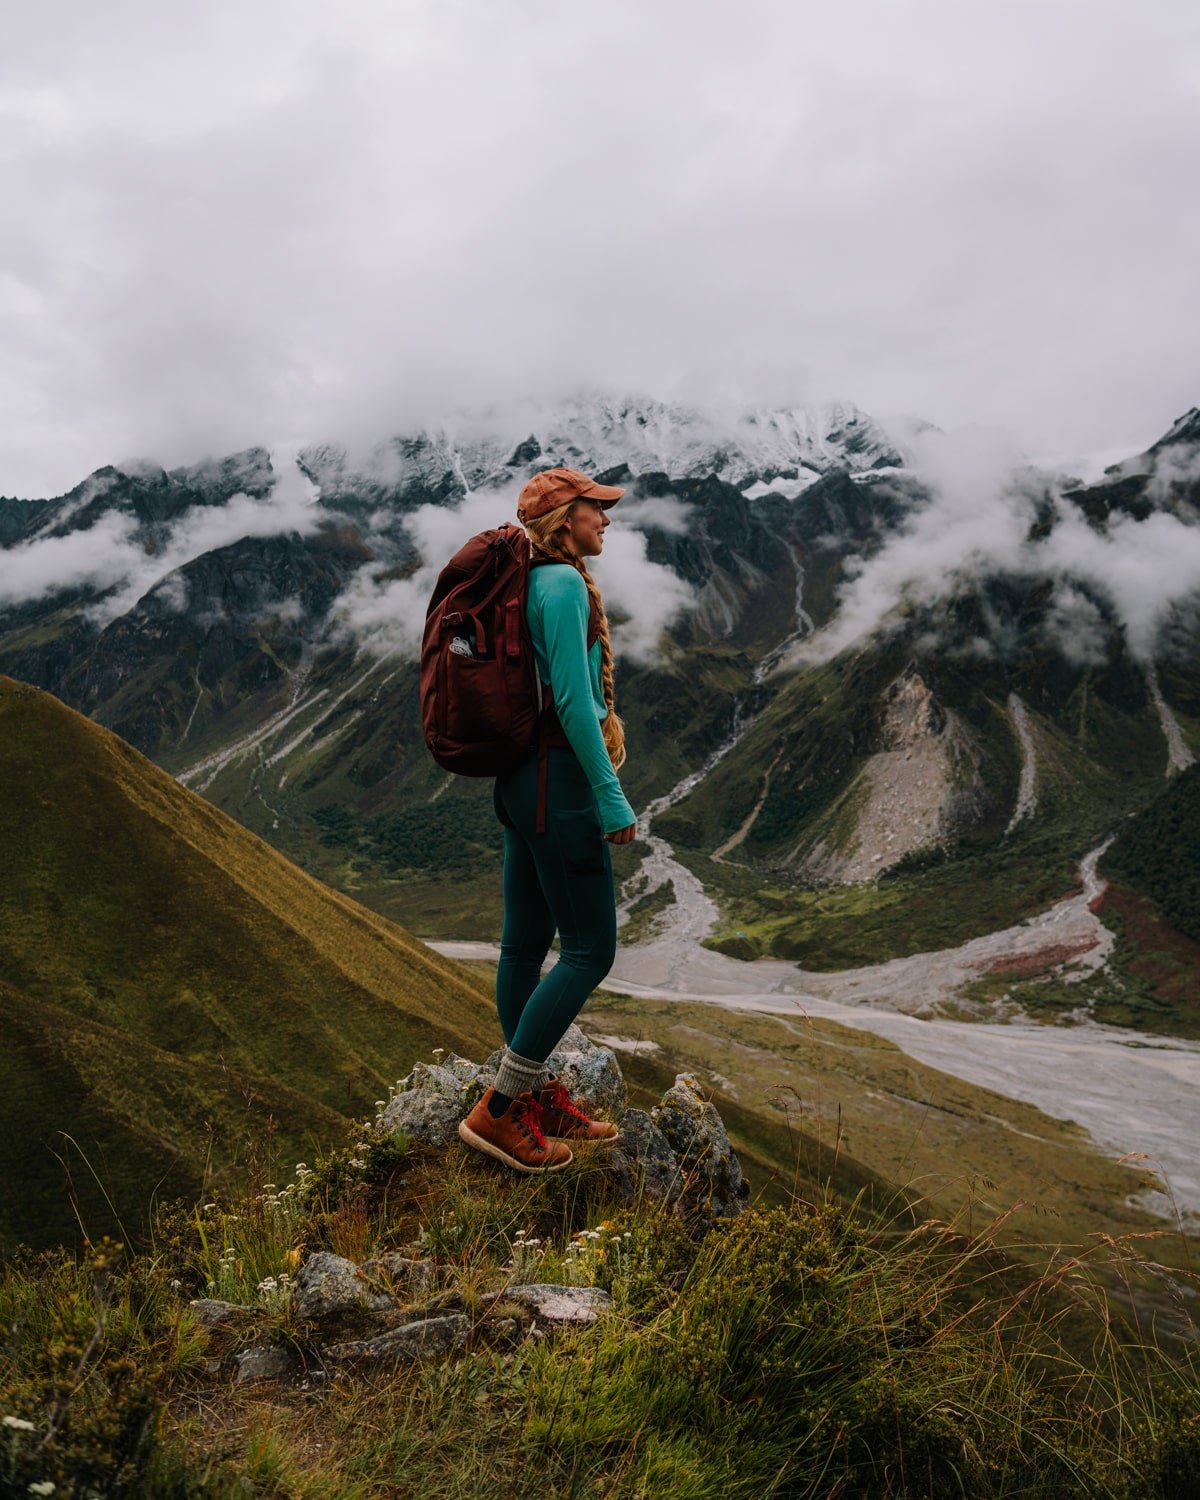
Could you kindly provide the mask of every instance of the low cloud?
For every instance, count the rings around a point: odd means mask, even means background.
[[[655,530],[674,535],[684,535],[692,523],[692,506],[674,496],[664,495],[621,500],[619,519],[625,525],[647,530]]]
[[[146,557],[135,539],[136,519],[124,513],[109,511],[87,530],[43,539],[0,550],[0,605],[20,605],[39,599],[48,594],[85,587],[105,589],[126,581]]]
[[[519,485],[505,489],[471,492],[456,506],[426,504],[405,518],[405,526],[421,557],[416,569],[404,577],[387,577],[387,569],[360,568],[334,606],[334,635],[352,640],[375,655],[419,656],[427,608],[439,571],[474,533],[514,520]],[[607,606],[621,622],[613,624],[613,650],[618,656],[647,664],[657,660],[663,629],[695,601],[691,588],[671,570],[647,558],[645,536],[633,526],[612,525],[605,535],[605,555],[592,565]],[[677,511],[664,507],[660,514],[672,522],[678,519]]]
[[[995,573],[1050,577],[1058,584],[1045,629],[1067,657],[1082,664],[1100,660],[1105,626],[1094,596],[1108,600],[1125,630],[1130,650],[1144,661],[1153,657],[1163,623],[1200,591],[1200,528],[1172,513],[1158,510],[1143,520],[1117,512],[1102,531],[1094,528],[1057,481],[1026,467],[1008,438],[981,428],[948,433],[926,432],[916,440],[912,467],[931,497],[873,557],[849,560],[836,614],[827,626],[797,647],[790,662],[823,661],[902,620],[909,609],[943,599]],[[1161,462],[1165,484],[1190,471],[1195,458],[1168,453]],[[1030,539],[1030,527],[1047,502],[1055,514],[1050,533]],[[1001,621],[990,621],[990,644],[1001,656],[1012,647]]]
[[[1045,639],[1074,665],[1085,668],[1099,666],[1106,660],[1109,626],[1097,603],[1080,589],[1067,581],[1058,585],[1044,624]]]
[[[0,606],[27,603],[61,591],[86,587],[107,594],[87,611],[90,619],[101,628],[127,612],[150,590],[195,558],[244,538],[313,532],[328,515],[313,503],[316,492],[291,460],[276,460],[276,481],[266,498],[256,499],[243,493],[234,494],[223,506],[195,505],[183,514],[160,546],[149,552],[135,516],[124,510],[110,509],[86,530],[35,540],[0,551]],[[181,583],[170,590],[160,590],[160,597],[180,608],[186,607],[186,590]]]

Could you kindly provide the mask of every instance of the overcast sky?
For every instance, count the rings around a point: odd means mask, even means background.
[[[719,0],[241,0],[165,6],[161,0],[45,0],[7,8],[0,43],[0,494],[57,494],[103,463],[143,454],[171,465],[247,445],[382,437],[455,409],[592,385],[656,396],[795,404],[842,396],[874,414],[1003,428],[1032,456],[1120,455],[1143,448],[1200,398],[1200,8],[1191,0]]]

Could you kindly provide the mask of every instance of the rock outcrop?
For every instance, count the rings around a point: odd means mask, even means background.
[[[331,1369],[425,1359],[462,1350],[477,1336],[511,1339],[562,1325],[593,1322],[613,1306],[610,1295],[597,1286],[529,1282],[469,1294],[443,1282],[433,1261],[391,1252],[358,1263],[320,1249],[307,1256],[291,1287],[292,1310],[306,1337],[288,1342],[233,1348],[216,1365],[231,1371],[237,1383],[297,1380],[324,1381]],[[626,1204],[653,1202],[689,1223],[736,1216],[746,1204],[750,1191],[719,1115],[692,1074],[680,1074],[651,1112],[626,1106],[627,1089],[614,1051],[592,1042],[573,1024],[547,1064],[591,1114],[616,1120],[620,1131],[615,1145],[589,1147],[589,1166],[609,1169],[616,1199]],[[378,1139],[401,1131],[408,1140],[440,1149],[461,1149],[456,1127],[492,1082],[501,1055],[497,1050],[482,1064],[451,1054],[434,1063],[418,1063],[403,1079],[373,1124]],[[244,1342],[260,1310],[202,1298],[191,1305],[198,1323]],[[496,1164],[479,1157],[480,1171],[496,1171]]]
[[[627,1088],[614,1050],[594,1043],[573,1023],[547,1061],[547,1066],[595,1118],[614,1119],[620,1131],[615,1146],[601,1147],[614,1172],[618,1194],[625,1203],[645,1199],[667,1202],[678,1215],[724,1217],[739,1213],[750,1192],[717,1110],[703,1098],[698,1081],[691,1074],[681,1074],[652,1113],[626,1106]],[[374,1124],[380,1134],[401,1131],[409,1139],[445,1148],[458,1141],[457,1126],[492,1083],[502,1052],[497,1049],[482,1065],[451,1054],[435,1064],[419,1063],[398,1083],[396,1091]]]

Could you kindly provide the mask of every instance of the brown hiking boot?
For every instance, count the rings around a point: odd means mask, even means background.
[[[460,1138],[474,1148],[496,1158],[515,1170],[532,1173],[560,1169],[569,1164],[574,1157],[569,1148],[555,1141],[547,1141],[541,1127],[539,1105],[534,1095],[528,1091],[516,1096],[499,1117],[492,1117],[488,1105],[495,1091],[490,1085],[480,1100],[458,1127]]]
[[[557,1077],[551,1077],[535,1095],[540,1105],[542,1130],[548,1138],[585,1141],[616,1142],[619,1127],[610,1122],[592,1120],[572,1099],[569,1092]]]

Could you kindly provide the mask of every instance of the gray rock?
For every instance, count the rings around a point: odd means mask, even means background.
[[[548,1322],[561,1323],[570,1322],[583,1323],[595,1321],[601,1312],[611,1309],[612,1300],[608,1293],[597,1287],[548,1284],[522,1284],[505,1288],[500,1295],[501,1300],[515,1302],[538,1318]]]
[[[426,1259],[412,1259],[396,1253],[388,1253],[364,1262],[361,1269],[364,1275],[398,1293],[407,1293],[413,1295],[423,1295],[433,1290],[436,1282],[436,1273],[433,1261]]]
[[[203,1298],[194,1300],[189,1303],[197,1322],[201,1327],[210,1329],[219,1327],[236,1325],[253,1317],[258,1309],[247,1306],[234,1304],[216,1299]]]
[[[397,1306],[396,1298],[374,1287],[353,1261],[322,1251],[311,1254],[296,1276],[296,1313],[304,1321],[318,1321],[360,1311],[384,1312]]]
[[[744,1208],[749,1196],[749,1188],[718,1112],[714,1106],[703,1098],[699,1081],[693,1075],[681,1073],[651,1115],[678,1158],[682,1179],[681,1209],[721,1217],[735,1216]]]
[[[401,1130],[409,1139],[443,1147],[458,1140],[458,1124],[479,1100],[493,1080],[495,1071],[452,1054],[443,1064],[418,1063],[404,1079],[376,1122],[376,1128],[385,1134]]]
[[[253,1381],[284,1380],[293,1378],[302,1368],[300,1356],[293,1346],[284,1343],[257,1347],[241,1351],[236,1356],[236,1384],[241,1384]]]
[[[466,1343],[471,1321],[464,1315],[455,1313],[404,1324],[370,1339],[339,1343],[326,1349],[323,1354],[327,1360],[338,1363],[350,1363],[386,1359],[398,1360],[427,1358],[457,1349]]]
[[[609,1149],[608,1160],[617,1177],[620,1196],[628,1204],[636,1203],[639,1199],[672,1203],[681,1195],[682,1179],[678,1158],[669,1141],[648,1113],[635,1107],[623,1111],[618,1120],[619,1132],[616,1144]]]
[[[558,1076],[574,1097],[579,1096],[593,1117],[616,1120],[626,1105],[628,1093],[615,1051],[594,1043],[573,1023],[548,1059],[549,1070]]]

